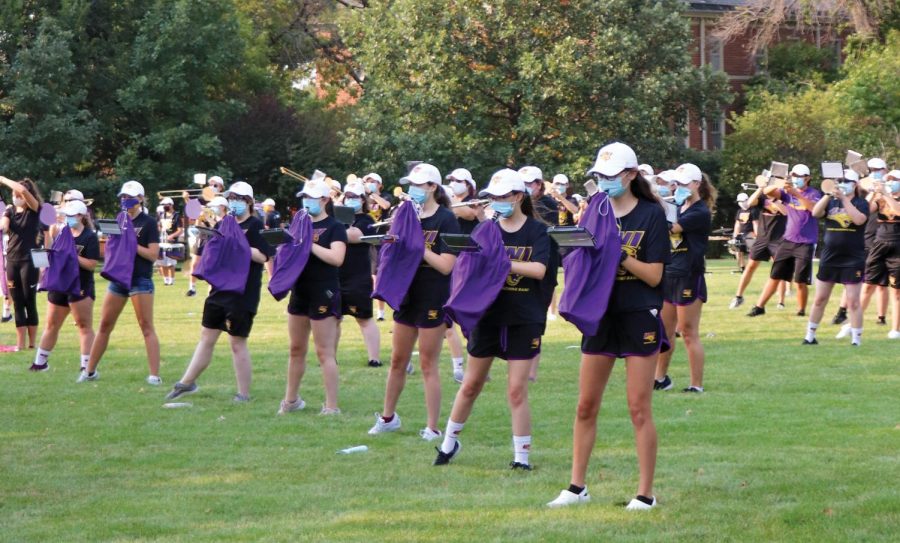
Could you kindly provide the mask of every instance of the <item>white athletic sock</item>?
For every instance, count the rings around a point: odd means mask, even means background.
[[[455,447],[458,440],[458,437],[462,430],[465,423],[458,423],[448,419],[445,434],[441,446],[441,452],[448,453],[452,452]]]
[[[457,358],[452,358],[453,369],[456,370],[462,370],[463,368],[463,363],[464,359],[461,357]]]
[[[11,314],[10,305],[8,301],[4,301],[3,308],[3,318],[7,318],[11,316]]]
[[[514,461],[519,463],[529,465],[529,454],[531,447],[531,441],[532,439],[530,435],[524,436],[517,436],[513,435],[514,453]]]
[[[861,344],[862,328],[851,328],[851,343],[857,345]]]
[[[378,317],[383,319],[385,316],[385,310],[381,309],[379,309],[377,313]]]
[[[43,348],[38,347],[35,358],[34,365],[43,365],[47,364],[51,351],[42,349]]]
[[[81,368],[87,368],[89,361],[90,355],[89,353],[87,354],[81,354],[80,364]]]
[[[816,331],[819,325],[810,321],[808,324],[805,340],[811,342],[816,339]]]

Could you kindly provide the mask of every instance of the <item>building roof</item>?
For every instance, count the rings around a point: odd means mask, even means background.
[[[747,0],[693,0],[687,2],[690,11],[719,12],[731,10],[736,7],[744,5],[748,3]]]

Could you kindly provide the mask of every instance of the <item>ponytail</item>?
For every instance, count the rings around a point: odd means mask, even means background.
[[[703,172],[698,191],[698,195],[707,205],[711,213],[715,213],[717,195],[717,191],[711,183],[708,175]]]
[[[521,201],[520,207],[521,211],[526,217],[541,220],[535,212],[534,206],[530,196],[527,192],[523,194],[523,198]]]
[[[450,208],[451,204],[450,200],[446,192],[440,184],[433,184],[438,188],[434,191],[433,196],[435,200],[441,207]]]

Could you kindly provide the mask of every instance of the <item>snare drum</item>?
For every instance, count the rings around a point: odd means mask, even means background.
[[[179,261],[184,260],[185,256],[185,245],[182,243],[174,243],[162,242],[159,243],[160,253],[159,257],[161,260],[168,259]]]

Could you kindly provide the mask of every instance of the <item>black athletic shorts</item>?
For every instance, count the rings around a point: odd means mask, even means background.
[[[864,277],[864,266],[862,263],[858,266],[852,267],[836,267],[830,266],[826,263],[820,263],[816,277],[819,281],[843,284],[857,284],[862,282]]]
[[[900,289],[900,241],[888,241],[876,239],[866,261],[865,276],[865,282],[869,284],[884,286]]]
[[[433,328],[449,323],[443,308],[449,297],[449,283],[438,283],[427,287],[421,285],[417,288],[411,288],[402,302],[398,310],[393,313],[394,322],[417,328]]]
[[[678,306],[684,306],[691,305],[698,297],[703,303],[707,303],[707,290],[704,273],[700,273],[686,277],[676,277],[664,276],[663,281],[663,292],[664,300],[669,303]]]
[[[544,329],[544,323],[537,323],[501,326],[479,323],[471,332],[468,339],[467,350],[469,355],[479,358],[497,357],[507,361],[518,360],[531,360],[541,352],[541,339]]]
[[[252,328],[255,314],[245,310],[233,306],[229,307],[219,304],[207,298],[204,304],[202,319],[202,326],[206,328],[220,330],[228,333],[230,336],[248,338]]]
[[[290,315],[305,316],[313,320],[319,320],[334,316],[341,319],[341,295],[338,283],[330,281],[328,282],[310,282],[298,283],[292,288],[287,310]]]
[[[74,295],[57,291],[48,291],[47,296],[48,303],[63,307],[68,307],[70,303],[78,302],[87,298],[94,300],[96,299],[94,285],[91,285],[88,289],[82,290],[78,295]]]
[[[373,301],[371,297],[371,290],[368,291],[358,290],[341,290],[341,314],[360,319],[371,319],[373,316]]]
[[[793,281],[797,283],[804,283],[808,285],[812,283],[813,257],[814,245],[797,243],[783,240],[778,249],[770,273],[770,278],[786,281]]]
[[[617,358],[624,358],[630,356],[649,356],[659,352],[667,352],[670,347],[658,310],[644,310],[639,311],[620,313],[607,312],[601,321],[596,334],[592,336],[583,336],[581,348],[583,354],[602,355]]]
[[[781,243],[781,240],[770,240],[767,238],[757,238],[752,245],[749,254],[749,259],[756,261],[767,261],[775,256]]]

